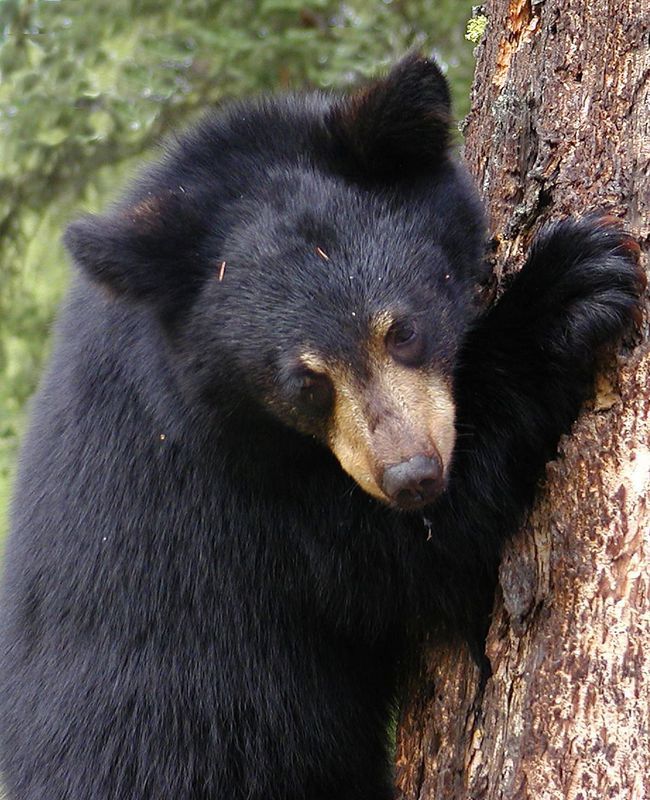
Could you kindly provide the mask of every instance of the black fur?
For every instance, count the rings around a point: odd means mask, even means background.
[[[337,144],[343,162],[347,162],[368,180],[380,180],[407,174],[418,173],[437,164],[448,145],[451,126],[450,94],[444,77],[435,63],[414,53],[395,66],[388,77],[369,86],[364,90],[334,103],[326,119],[328,131]]]
[[[433,156],[420,95],[432,104],[433,119],[447,103],[445,82],[431,63],[411,58],[373,91],[382,102],[359,102],[353,124],[332,122],[350,100],[315,95],[241,104],[206,119],[138,182],[130,197],[107,216],[74,222],[65,238],[80,271],[58,326],[56,349],[33,407],[12,513],[1,618],[0,730],[2,763],[9,800],[388,800],[393,794],[387,734],[407,647],[425,631],[481,639],[503,540],[515,530],[533,497],[536,481],[588,395],[598,347],[620,335],[637,308],[641,282],[628,237],[607,220],[566,221],[546,230],[506,294],[476,320],[472,287],[482,276],[483,214],[462,170],[446,153],[444,135]],[[385,305],[417,316],[427,331],[426,360],[454,379],[459,438],[446,493],[423,513],[399,513],[369,497],[346,476],[322,440],[320,419],[297,405],[292,367],[297,348],[312,346],[364,371],[363,335],[368,316]],[[412,165],[421,146],[423,173],[392,169],[398,151]]]

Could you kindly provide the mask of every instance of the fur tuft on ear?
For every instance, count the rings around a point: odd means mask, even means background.
[[[200,266],[196,248],[205,234],[205,223],[195,208],[189,193],[184,189],[180,191],[167,190],[161,194],[148,193],[145,197],[119,207],[108,214],[99,216],[87,215],[71,223],[64,234],[64,243],[78,266],[94,281],[104,286],[113,294],[137,301],[148,302],[166,313],[171,313],[193,293],[200,280]]]
[[[446,80],[435,61],[412,52],[394,66],[387,76],[356,92],[334,105],[327,120],[328,129],[337,147],[365,178],[387,178],[400,176],[407,172],[435,167],[442,159],[449,143],[451,122],[450,94]]]

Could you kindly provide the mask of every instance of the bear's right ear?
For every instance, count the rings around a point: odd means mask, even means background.
[[[449,144],[451,124],[451,106],[448,85],[438,65],[432,60],[412,52],[395,65],[387,76],[335,103],[328,116],[326,125],[340,155],[366,178],[394,178],[434,167],[441,162]]]
[[[188,191],[179,187],[178,191],[166,190],[161,194],[148,193],[144,198],[122,205],[105,215],[87,215],[71,223],[64,234],[64,243],[78,266],[94,281],[104,286],[110,293],[136,301],[144,301],[156,307],[162,314],[171,315],[176,308],[180,309],[200,286],[202,271],[197,249],[205,234],[205,221],[194,205]]]

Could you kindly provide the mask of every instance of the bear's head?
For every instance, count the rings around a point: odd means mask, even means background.
[[[130,195],[105,216],[83,218],[70,225],[64,240],[80,268],[118,301],[155,316],[190,387],[207,403],[228,405],[228,394],[247,400],[245,405],[329,447],[343,467],[367,493],[396,508],[413,509],[429,503],[443,490],[455,444],[454,374],[460,346],[473,316],[473,292],[484,271],[482,253],[484,232],[481,206],[463,171],[449,154],[450,105],[446,81],[433,61],[410,54],[384,78],[347,96],[299,95],[236,104],[208,118],[179,140],[160,162],[141,177]]]

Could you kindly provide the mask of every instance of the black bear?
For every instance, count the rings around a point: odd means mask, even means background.
[[[480,201],[449,149],[450,107],[446,83],[434,62],[411,54],[382,79],[347,96],[312,94],[234,104],[199,123],[137,181],[129,196],[104,216],[82,218],[70,226],[64,238],[79,271],[59,324],[55,352],[34,404],[14,500],[2,605],[0,707],[1,763],[9,800],[387,800],[393,796],[388,730],[410,651],[425,633],[480,640],[503,540],[515,530],[534,494],[536,480],[589,393],[598,347],[618,336],[638,311],[642,284],[633,241],[607,217],[564,222],[547,230],[498,304],[480,313],[474,287],[484,279],[484,226]]]

